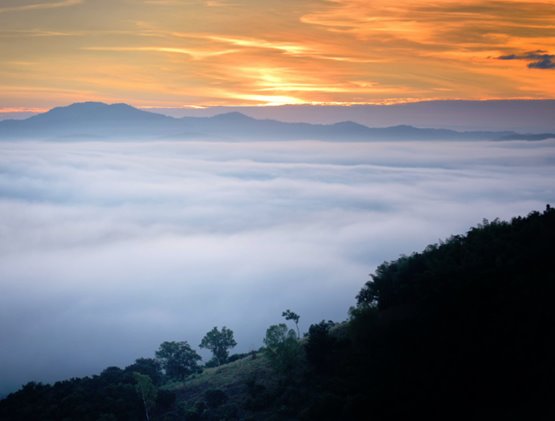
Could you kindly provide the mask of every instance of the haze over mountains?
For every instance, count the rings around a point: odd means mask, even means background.
[[[141,110],[126,104],[107,104],[96,102],[86,102],[55,108],[45,113],[36,115],[24,120],[6,120],[0,122],[0,139],[43,139],[47,140],[119,138],[148,139],[184,139],[263,140],[310,140],[343,141],[400,140],[538,140],[555,137],[553,133],[519,133],[507,130],[499,131],[459,131],[431,128],[419,128],[407,125],[399,125],[388,127],[370,127],[351,121],[343,121],[331,124],[319,124],[299,122],[286,122],[269,119],[256,119],[239,112],[229,112],[208,117],[187,117],[177,118]]]

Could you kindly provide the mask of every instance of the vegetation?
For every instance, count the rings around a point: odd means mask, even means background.
[[[263,341],[266,347],[265,352],[272,364],[279,373],[288,373],[297,365],[301,355],[301,347],[296,334],[292,329],[288,329],[285,324],[271,325],[267,330],[266,335]]]
[[[157,389],[152,382],[151,378],[147,375],[136,372],[134,372],[133,376],[136,382],[135,388],[143,404],[145,412],[145,417],[147,421],[149,421],[150,417],[149,413],[155,406],[158,393]]]
[[[159,350],[155,354],[165,372],[166,376],[173,379],[181,380],[193,373],[199,370],[198,362],[201,358],[189,345],[187,342],[166,342],[161,343]]]
[[[267,328],[262,352],[228,357],[228,350],[235,341],[224,341],[219,356],[211,347],[227,328],[214,329],[207,334],[205,346],[227,364],[198,371],[198,355],[186,343],[164,342],[156,354],[158,359],[140,359],[125,369],[110,367],[97,376],[45,385],[30,383],[0,402],[0,420],[343,420],[458,419],[547,419],[555,418],[555,277],[553,261],[555,233],[555,211],[548,206],[544,213],[535,212],[508,222],[486,221],[462,235],[457,235],[417,253],[381,264],[359,293],[349,319],[341,323],[326,321],[311,325],[304,339],[283,323]],[[282,316],[298,325],[299,316],[289,310]]]
[[[202,348],[209,349],[213,354],[213,365],[218,366],[228,361],[229,353],[228,349],[235,347],[237,344],[233,336],[233,331],[224,326],[220,332],[216,326],[204,336],[199,347]]]
[[[158,413],[165,411],[172,404],[176,394],[159,393],[155,396],[147,392],[147,409],[138,390],[142,386],[136,381],[138,373],[147,385],[150,379],[149,370],[156,364],[143,364],[146,359],[142,359],[122,370],[116,367],[110,367],[104,370],[101,374],[90,377],[72,379],[49,385],[32,382],[25,385],[19,390],[0,402],[0,419],[4,421],[28,421],[39,420],[43,421],[68,420],[96,421],[101,420],[138,420],[145,419],[145,410],[149,411],[154,410]]]
[[[287,321],[292,320],[295,324],[297,332],[297,337],[300,338],[300,333],[299,329],[298,324],[300,317],[299,315],[295,313],[288,309],[282,313],[282,317],[284,317]]]

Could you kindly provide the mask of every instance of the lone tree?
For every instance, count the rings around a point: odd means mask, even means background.
[[[181,342],[167,341],[161,344],[158,351],[155,352],[156,357],[160,362],[167,376],[171,378],[175,378],[181,380],[187,376],[199,370],[198,363],[201,359],[197,352],[192,349],[186,341]]]
[[[227,361],[229,355],[228,350],[236,346],[237,344],[233,336],[233,331],[224,326],[220,332],[216,326],[204,336],[199,347],[202,348],[209,349],[213,354],[213,359],[217,365],[221,365]]]
[[[297,336],[300,340],[300,333],[299,329],[298,324],[300,317],[299,315],[295,313],[288,309],[282,313],[282,316],[287,320],[292,320],[295,324],[297,332]]]

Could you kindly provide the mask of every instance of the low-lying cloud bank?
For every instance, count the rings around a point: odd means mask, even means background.
[[[200,142],[117,143],[103,142],[64,143],[4,142],[0,144],[0,368],[0,393],[5,393],[30,380],[50,381],[93,373],[109,365],[127,365],[140,356],[150,357],[163,340],[186,340],[196,347],[207,330],[224,324],[235,331],[239,352],[258,348],[267,326],[280,321],[281,311],[289,307],[300,314],[302,330],[322,319],[344,320],[357,292],[379,263],[419,249],[452,234],[461,233],[485,218],[511,218],[555,202],[555,141],[536,142],[415,142],[338,144],[321,142],[204,143]]]

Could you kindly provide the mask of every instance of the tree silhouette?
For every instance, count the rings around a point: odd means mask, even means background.
[[[159,350],[154,353],[164,369],[167,376],[172,378],[183,379],[188,375],[198,371],[198,362],[201,358],[189,345],[186,341],[181,342],[168,341],[161,343]]]
[[[220,332],[216,326],[204,336],[199,346],[202,348],[209,349],[213,354],[213,358],[218,365],[224,364],[227,360],[229,355],[228,350],[236,346],[237,344],[233,336],[233,331],[223,326]]]
[[[299,329],[298,324],[300,317],[299,315],[295,313],[288,309],[282,313],[282,316],[287,320],[292,320],[295,324],[297,332],[297,336],[300,340],[300,333]]]

